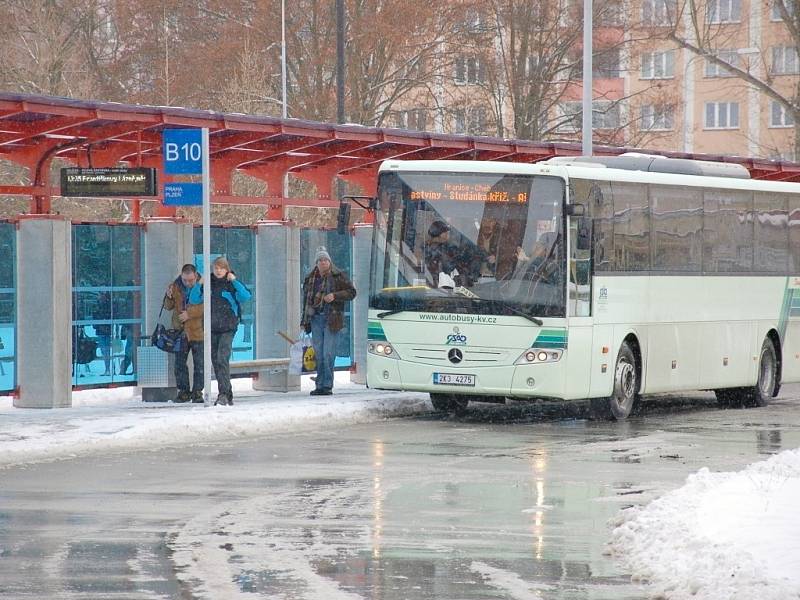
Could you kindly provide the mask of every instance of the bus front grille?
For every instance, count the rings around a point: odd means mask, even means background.
[[[449,351],[453,348],[458,348],[463,355],[463,359],[458,366],[487,366],[499,363],[507,363],[507,352],[499,350],[478,348],[470,348],[462,346],[449,346],[447,347],[414,347],[410,348],[410,352],[401,352],[400,356],[404,358],[408,355],[408,359],[417,362],[440,364],[452,364],[448,357]]]

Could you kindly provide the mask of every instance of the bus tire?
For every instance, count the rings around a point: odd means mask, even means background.
[[[434,409],[439,412],[453,412],[458,415],[462,414],[465,412],[468,405],[468,400],[461,396],[437,393],[430,393],[430,399]]]
[[[767,406],[775,393],[778,379],[778,368],[777,353],[773,341],[767,336],[762,344],[759,361],[758,378],[755,386],[746,390],[744,401],[744,406],[753,406],[762,407]]]
[[[614,373],[614,384],[612,393],[608,400],[608,406],[611,417],[616,420],[624,420],[629,416],[637,399],[640,384],[635,355],[628,342],[623,342],[618,353]]]

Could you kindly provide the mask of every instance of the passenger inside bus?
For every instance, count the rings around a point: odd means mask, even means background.
[[[484,283],[496,280],[497,252],[500,230],[496,218],[488,217],[482,220],[476,243],[479,254],[479,261],[477,277],[477,283]]]
[[[454,272],[456,268],[456,258],[457,250],[454,245],[450,243],[450,226],[442,220],[436,220],[429,227],[424,249],[425,265],[429,275],[435,287],[454,287]],[[441,277],[442,273],[446,277]]]
[[[441,220],[435,220],[429,227],[424,249],[425,265],[434,287],[442,288],[471,287],[478,278],[481,260],[481,254],[478,248],[465,235]],[[457,244],[452,238],[458,239]]]
[[[555,255],[557,236],[555,232],[544,232],[537,238],[529,256],[520,245],[517,249],[517,257],[518,263],[517,268],[518,278],[529,280],[538,278],[552,281],[559,269],[559,261]]]

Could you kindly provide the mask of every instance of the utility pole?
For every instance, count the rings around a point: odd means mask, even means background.
[[[593,121],[592,88],[592,70],[593,66],[592,59],[592,41],[593,15],[592,0],[584,0],[583,49],[583,83],[582,106],[582,154],[586,156],[592,156],[592,127]]]
[[[286,56],[286,27],[285,0],[281,0],[281,70],[282,92],[282,118],[286,119],[288,115],[287,102],[287,79]]]
[[[336,81],[337,123],[341,124],[345,122],[345,64],[344,56],[345,44],[345,19],[344,0],[336,0],[336,23],[337,27],[336,38],[336,54],[337,58],[336,73]],[[345,192],[344,181],[338,177],[336,179],[336,186],[337,198],[341,200]]]
[[[344,57],[345,45],[345,19],[344,0],[336,0],[336,17],[337,27],[336,50],[337,62],[336,71],[337,93],[336,91],[337,109],[337,123],[345,123],[345,106],[344,102],[345,90],[345,61]]]

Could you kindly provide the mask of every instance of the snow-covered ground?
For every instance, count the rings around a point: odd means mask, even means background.
[[[201,404],[143,403],[133,387],[86,390],[73,393],[73,407],[58,409],[14,409],[11,396],[0,396],[0,468],[94,453],[176,446],[320,427],[377,420],[432,410],[425,394],[378,392],[349,382],[349,373],[337,372],[333,396],[308,396],[313,384],[307,375],[302,378],[301,391],[283,394],[252,391],[251,379],[233,379],[235,405],[231,407],[205,407]]]
[[[611,536],[610,551],[632,574],[633,580],[650,583],[653,598],[705,600],[735,599],[784,600],[800,598],[800,450],[789,450],[735,473],[712,473],[707,468],[689,476],[684,486],[646,505],[623,510]],[[251,390],[251,380],[234,380],[235,407],[205,407],[197,404],[143,403],[133,387],[74,392],[72,409],[15,409],[9,396],[0,396],[0,468],[95,453],[175,446],[377,420],[431,410],[426,394],[377,392],[349,383],[348,373],[338,373],[334,397],[309,397],[312,381],[304,376],[301,393],[267,394]],[[523,585],[497,569],[476,563],[471,567],[499,585]],[[526,597],[539,598],[538,592],[525,584]]]
[[[631,572],[634,580],[651,583],[654,598],[705,600],[787,600],[800,598],[800,449],[782,452],[765,461],[752,464],[741,472],[712,473],[705,468],[689,476],[684,486],[665,495],[643,507],[634,507],[623,512],[612,536],[611,551]]]

